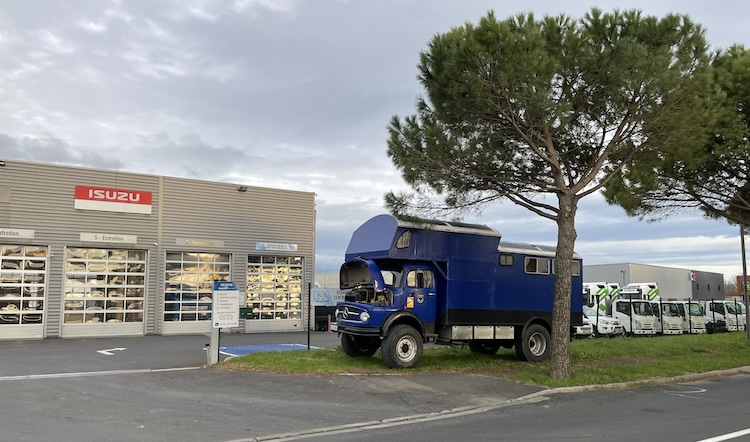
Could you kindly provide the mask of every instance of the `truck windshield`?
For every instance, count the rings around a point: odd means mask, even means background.
[[[381,272],[385,285],[391,287],[397,287],[401,285],[401,280],[403,273],[403,269],[399,268],[385,268],[381,267]]]
[[[691,303],[690,305],[689,303],[689,312],[691,316],[703,316],[701,309],[699,304],[695,304]]]
[[[664,315],[669,316],[671,316],[675,317],[680,316],[678,306],[675,304],[663,304],[662,307]]]
[[[735,303],[728,302],[724,305],[726,306],[727,313],[732,314],[740,314],[739,305],[735,305]]]
[[[653,312],[651,306],[651,304],[647,302],[643,302],[633,301],[632,303],[632,307],[634,314],[639,315],[648,316],[652,316]]]

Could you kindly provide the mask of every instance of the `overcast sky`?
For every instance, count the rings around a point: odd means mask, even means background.
[[[493,8],[498,18],[530,11],[539,16],[564,13],[578,18],[595,5],[605,10],[637,8],[653,16],[680,11],[703,25],[713,48],[748,43],[750,4],[733,1],[599,1],[595,2],[450,0],[135,0],[1,0],[0,5],[0,159],[23,159],[315,192],[317,196],[317,273],[337,271],[353,229],[372,216],[383,212],[383,193],[405,187],[386,155],[387,124],[391,116],[413,114],[415,99],[422,91],[416,79],[418,57],[433,35],[480,18]],[[627,217],[621,208],[607,206],[598,195],[584,199],[578,212],[576,251],[584,256],[584,265],[630,262],[721,272],[727,279],[741,273],[739,228],[686,213],[654,224]],[[504,202],[464,220],[494,226],[509,241],[555,244],[556,224]]]

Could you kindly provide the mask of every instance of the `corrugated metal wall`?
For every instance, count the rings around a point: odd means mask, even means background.
[[[165,271],[164,262],[166,250],[205,251],[208,247],[177,245],[178,238],[218,240],[221,247],[208,248],[212,251],[232,254],[232,273],[241,290],[245,290],[248,253],[255,250],[255,242],[293,243],[299,246],[294,254],[305,258],[304,284],[314,281],[315,193],[251,187],[243,192],[238,191],[238,185],[194,180],[10,160],[5,160],[5,166],[0,166],[0,228],[35,230],[34,239],[16,239],[0,238],[0,243],[39,245],[50,245],[45,337],[61,336],[61,321],[65,247],[108,247],[135,248],[148,251],[148,268],[146,282],[146,316],[144,320],[144,334],[161,333],[161,312]],[[153,192],[152,215],[81,210],[74,209],[74,191],[76,185],[124,189]],[[98,232],[137,236],[137,244],[113,245],[81,242],[81,232]]]
[[[161,242],[162,254],[170,251],[193,252],[215,252],[232,253],[232,276],[242,294],[246,290],[247,254],[302,256],[305,260],[303,289],[306,290],[308,282],[313,282],[314,263],[315,213],[314,193],[245,186],[245,191],[239,191],[236,184],[201,182],[197,186],[195,180],[167,177],[163,177],[163,213],[164,221]],[[256,242],[287,244],[296,244],[298,248],[295,252],[266,252],[256,251]],[[185,238],[209,245],[185,245]],[[165,273],[162,269],[156,273],[161,279]],[[210,246],[211,242],[222,246]]]
[[[110,188],[133,189],[154,192],[154,204],[158,204],[158,177],[92,169],[87,169],[56,165],[6,160],[6,165],[0,168],[0,187],[9,188],[11,196],[9,221],[4,227],[35,230],[34,240],[18,240],[19,244],[50,245],[49,276],[47,284],[46,324],[45,329],[47,337],[61,336],[61,322],[63,283],[64,247],[102,247],[100,243],[81,243],[80,232],[104,232],[138,236],[138,246],[152,253],[155,249],[157,217],[139,214],[74,210],[74,194],[76,185],[98,186]],[[147,297],[154,298],[154,283],[147,282]]]

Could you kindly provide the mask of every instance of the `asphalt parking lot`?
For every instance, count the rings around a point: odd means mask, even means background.
[[[0,341],[0,386],[7,397],[14,397],[13,406],[0,406],[0,426],[8,440],[107,440],[180,441],[201,440],[253,440],[261,436],[386,419],[400,419],[410,416],[491,406],[541,390],[485,376],[456,374],[342,375],[320,376],[230,372],[206,366],[207,335],[189,335],[19,341]],[[322,348],[334,348],[339,344],[336,334],[316,332],[310,336],[311,345]],[[273,341],[307,344],[306,332],[287,335],[274,334]],[[248,336],[222,336],[222,345],[235,341],[248,342]],[[261,344],[269,342],[270,338],[259,335],[250,337]]]

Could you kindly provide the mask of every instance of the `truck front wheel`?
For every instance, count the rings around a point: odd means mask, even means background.
[[[550,335],[546,328],[539,324],[532,324],[523,331],[520,342],[517,342],[515,346],[517,355],[520,360],[534,362],[544,361],[549,356],[550,344]]]
[[[391,368],[411,368],[417,365],[421,357],[423,349],[423,343],[422,338],[419,332],[409,325],[401,324],[394,327],[390,330],[383,340],[381,348],[381,355],[386,365]]]
[[[342,348],[345,354],[352,357],[370,357],[376,352],[380,345],[380,340],[377,338],[373,338],[349,335],[350,334],[341,334],[341,342]]]

